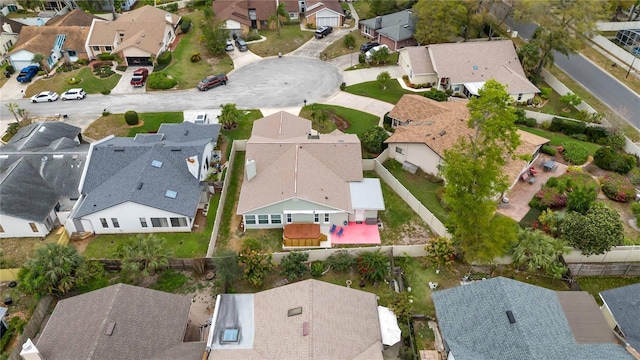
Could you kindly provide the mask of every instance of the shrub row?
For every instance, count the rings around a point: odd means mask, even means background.
[[[177,80],[168,77],[168,75],[162,72],[154,72],[149,75],[147,83],[150,89],[170,89],[177,85]]]
[[[588,150],[579,144],[574,142],[571,142],[564,145],[564,149],[562,155],[564,160],[568,161],[575,165],[580,165],[584,164],[587,160],[589,156]]]
[[[98,59],[103,61],[110,60],[115,60],[116,58],[117,57],[113,54],[109,53],[100,53],[102,54],[98,54],[97,57]]]
[[[629,202],[635,198],[635,189],[633,185],[630,180],[623,176],[618,174],[612,173],[614,174],[608,174],[600,178],[600,182],[602,186],[603,193],[610,199],[620,202]]]
[[[556,148],[551,146],[547,144],[546,144],[542,146],[541,151],[542,153],[547,155],[554,156],[558,153],[557,152]]]
[[[636,160],[635,156],[628,154],[621,154],[612,148],[604,145],[603,147],[599,148],[594,155],[594,164],[602,169],[616,172],[620,174],[626,174],[634,168],[636,167]]]

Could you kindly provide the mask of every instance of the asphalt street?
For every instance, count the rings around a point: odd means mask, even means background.
[[[583,86],[618,115],[638,129],[640,129],[640,98],[638,95],[616,79],[588,60],[580,54],[573,54],[568,57],[560,53],[554,52],[554,63],[572,78]],[[512,29],[518,31],[518,36],[528,41],[531,37],[537,27],[537,24],[519,22],[512,19],[507,19],[506,23]]]
[[[280,108],[302,106],[305,100],[309,103],[320,102],[336,92],[343,78],[339,70],[329,63],[305,57],[284,56],[280,58],[270,58],[250,63],[236,70],[229,75],[229,84],[201,92],[195,89],[178,91],[153,91],[140,94],[114,94],[108,95],[90,94],[84,100],[33,104],[27,99],[2,101],[0,117],[4,123],[14,120],[4,103],[14,102],[34,116],[51,116],[55,114],[68,114],[70,121],[77,117],[95,118],[100,117],[105,108],[112,113],[122,113],[128,110],[134,110],[139,112],[164,111],[181,111],[194,108],[205,109],[219,108],[222,103],[234,103],[241,109],[254,109],[263,107]]]

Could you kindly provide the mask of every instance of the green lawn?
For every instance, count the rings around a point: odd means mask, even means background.
[[[132,137],[139,133],[147,133],[156,132],[159,128],[161,124],[166,123],[180,123],[184,120],[182,112],[159,112],[157,113],[139,113],[139,118],[143,125],[139,127],[135,127],[130,129],[128,135],[130,137]]]
[[[355,45],[353,49],[346,48],[344,44],[344,39],[346,35],[335,41],[330,45],[322,52],[320,56],[329,59],[345,55],[352,54],[353,60],[353,64],[358,63],[359,50],[361,45],[371,40],[365,37],[358,30],[354,30],[349,33],[354,36],[355,40]]]
[[[599,305],[603,304],[598,294],[603,291],[636,283],[640,283],[640,277],[624,277],[602,276],[596,276],[584,277],[580,276],[575,278],[581,289],[590,293],[596,300]]]
[[[391,53],[387,59],[386,63],[382,64],[359,63],[359,58],[354,54],[354,65],[344,70],[346,71],[357,70],[371,68],[386,66],[398,63],[399,55],[398,51],[393,53]]]
[[[204,42],[200,41],[201,33],[199,25],[203,19],[203,15],[202,11],[195,11],[188,15],[192,21],[192,28],[187,34],[183,35],[178,45],[172,55],[172,61],[170,65],[162,71],[178,80],[177,89],[185,89],[194,88],[200,80],[209,75],[221,73],[227,73],[234,68],[232,59],[226,54],[218,56],[212,56],[208,49],[205,47]],[[191,62],[191,56],[197,53],[201,54],[202,60],[198,62]]]
[[[374,98],[383,101],[394,104],[396,104],[403,95],[408,94],[413,94],[413,92],[403,89],[396,80],[389,80],[386,90],[382,90],[378,82],[376,81],[366,82],[349,86],[347,87],[345,91],[357,95]]]
[[[522,130],[551,140],[549,145],[556,146],[561,146],[570,142],[577,143],[583,147],[588,150],[589,154],[593,155],[601,147],[600,145],[589,142],[577,140],[566,135],[560,133],[556,133],[548,131],[543,129],[526,127],[527,126],[518,126]]]
[[[379,118],[374,115],[367,113],[339,106],[320,104],[313,104],[302,108],[299,116],[313,121],[313,129],[317,130],[321,133],[329,133],[337,128],[335,124],[329,121],[325,121],[320,123],[312,118],[313,108],[330,112],[345,119],[349,122],[350,126],[343,131],[346,133],[355,134],[359,136],[365,132],[368,129],[378,124]]]
[[[275,56],[279,53],[286,54],[298,48],[303,44],[314,36],[314,32],[301,30],[299,23],[293,25],[285,25],[280,30],[280,35],[278,35],[277,30],[260,30],[260,35],[267,37],[266,41],[250,44],[249,45],[249,49],[254,53],[262,57]]]
[[[171,250],[174,258],[185,258],[204,257],[207,251],[220,196],[217,194],[211,198],[205,229],[201,232],[181,233],[155,233],[155,235],[165,241],[165,246]],[[88,245],[83,254],[86,258],[90,259],[113,258],[114,253],[120,244],[125,243],[137,235],[134,234],[124,234],[120,235],[97,235]]]
[[[260,110],[246,110],[244,114],[243,118],[238,121],[238,127],[233,130],[222,130],[222,134],[224,137],[224,141],[226,141],[228,145],[227,147],[226,156],[228,159],[231,149],[231,145],[234,139],[235,140],[249,139],[252,130],[253,122],[258,119],[262,118],[263,116]]]
[[[231,221],[234,215],[235,217],[234,211],[239,195],[244,166],[245,156],[245,151],[238,151],[235,156],[235,160],[233,164],[233,172],[227,174],[229,183],[227,195],[223,210],[222,222],[220,226],[218,238],[216,244],[216,248],[221,249],[225,248],[232,236],[231,230]]]
[[[579,111],[572,106],[566,106],[560,99],[560,95],[556,91],[552,89],[552,92],[547,102],[543,107],[532,110],[535,111],[544,113],[554,115],[576,119],[579,115]],[[543,81],[539,81],[537,85],[539,89],[545,87],[551,88],[548,84]],[[519,106],[519,107],[528,110],[532,109],[525,106]],[[568,108],[571,112],[564,112],[563,109]]]
[[[447,212],[437,199],[436,194],[436,190],[444,186],[441,179],[429,175],[419,170],[416,174],[412,174],[402,169],[402,164],[392,158],[383,164],[403,186],[412,194],[443,223],[448,219]]]
[[[30,85],[24,93],[27,98],[43,91],[55,91],[61,94],[67,90],[73,88],[83,88],[87,94],[99,94],[104,90],[110,90],[114,88],[120,79],[121,75],[115,74],[106,79],[102,79],[95,76],[89,67],[85,66],[81,68],[70,72],[63,72],[57,73],[50,78],[38,80]],[[66,80],[71,78],[81,78],[81,82],[73,85],[69,85]]]

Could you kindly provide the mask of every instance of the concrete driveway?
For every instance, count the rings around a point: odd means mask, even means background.
[[[233,49],[235,50],[227,52],[227,53],[233,61],[234,65],[234,70],[230,72],[230,74],[234,71],[248,64],[262,59],[263,58],[255,54],[250,51],[241,52],[237,49]]]
[[[142,87],[135,87],[131,86],[130,82],[134,71],[140,68],[143,68],[143,66],[130,66],[123,72],[115,71],[122,75],[120,80],[116,86],[111,90],[111,94],[133,94],[144,93],[146,90],[146,84]],[[151,74],[153,70],[153,67],[145,67],[149,70],[149,74]]]
[[[11,100],[16,100],[24,98],[24,94],[31,83],[21,83],[16,80],[18,73],[19,72],[15,72],[11,77],[0,89],[0,98],[3,102]],[[35,77],[32,82],[37,80],[42,77]]]
[[[318,58],[323,50],[334,42],[338,40],[349,31],[341,29],[334,28],[333,32],[324,38],[318,39],[314,37],[309,40],[297,49],[287,54],[287,55],[314,58]]]

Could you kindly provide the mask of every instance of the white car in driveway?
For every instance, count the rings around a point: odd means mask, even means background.
[[[82,88],[73,88],[75,89],[70,89],[62,94],[61,97],[62,101],[69,100],[73,100],[84,99],[86,95],[86,94]]]
[[[389,50],[388,46],[383,44],[384,45],[379,45],[372,48],[365,53],[365,58],[366,60],[370,60],[372,58],[373,54],[382,49],[386,49],[388,52]]]
[[[30,98],[33,103],[46,102],[52,102],[57,100],[59,96],[58,93],[51,91],[44,91],[40,93],[35,95]]]

